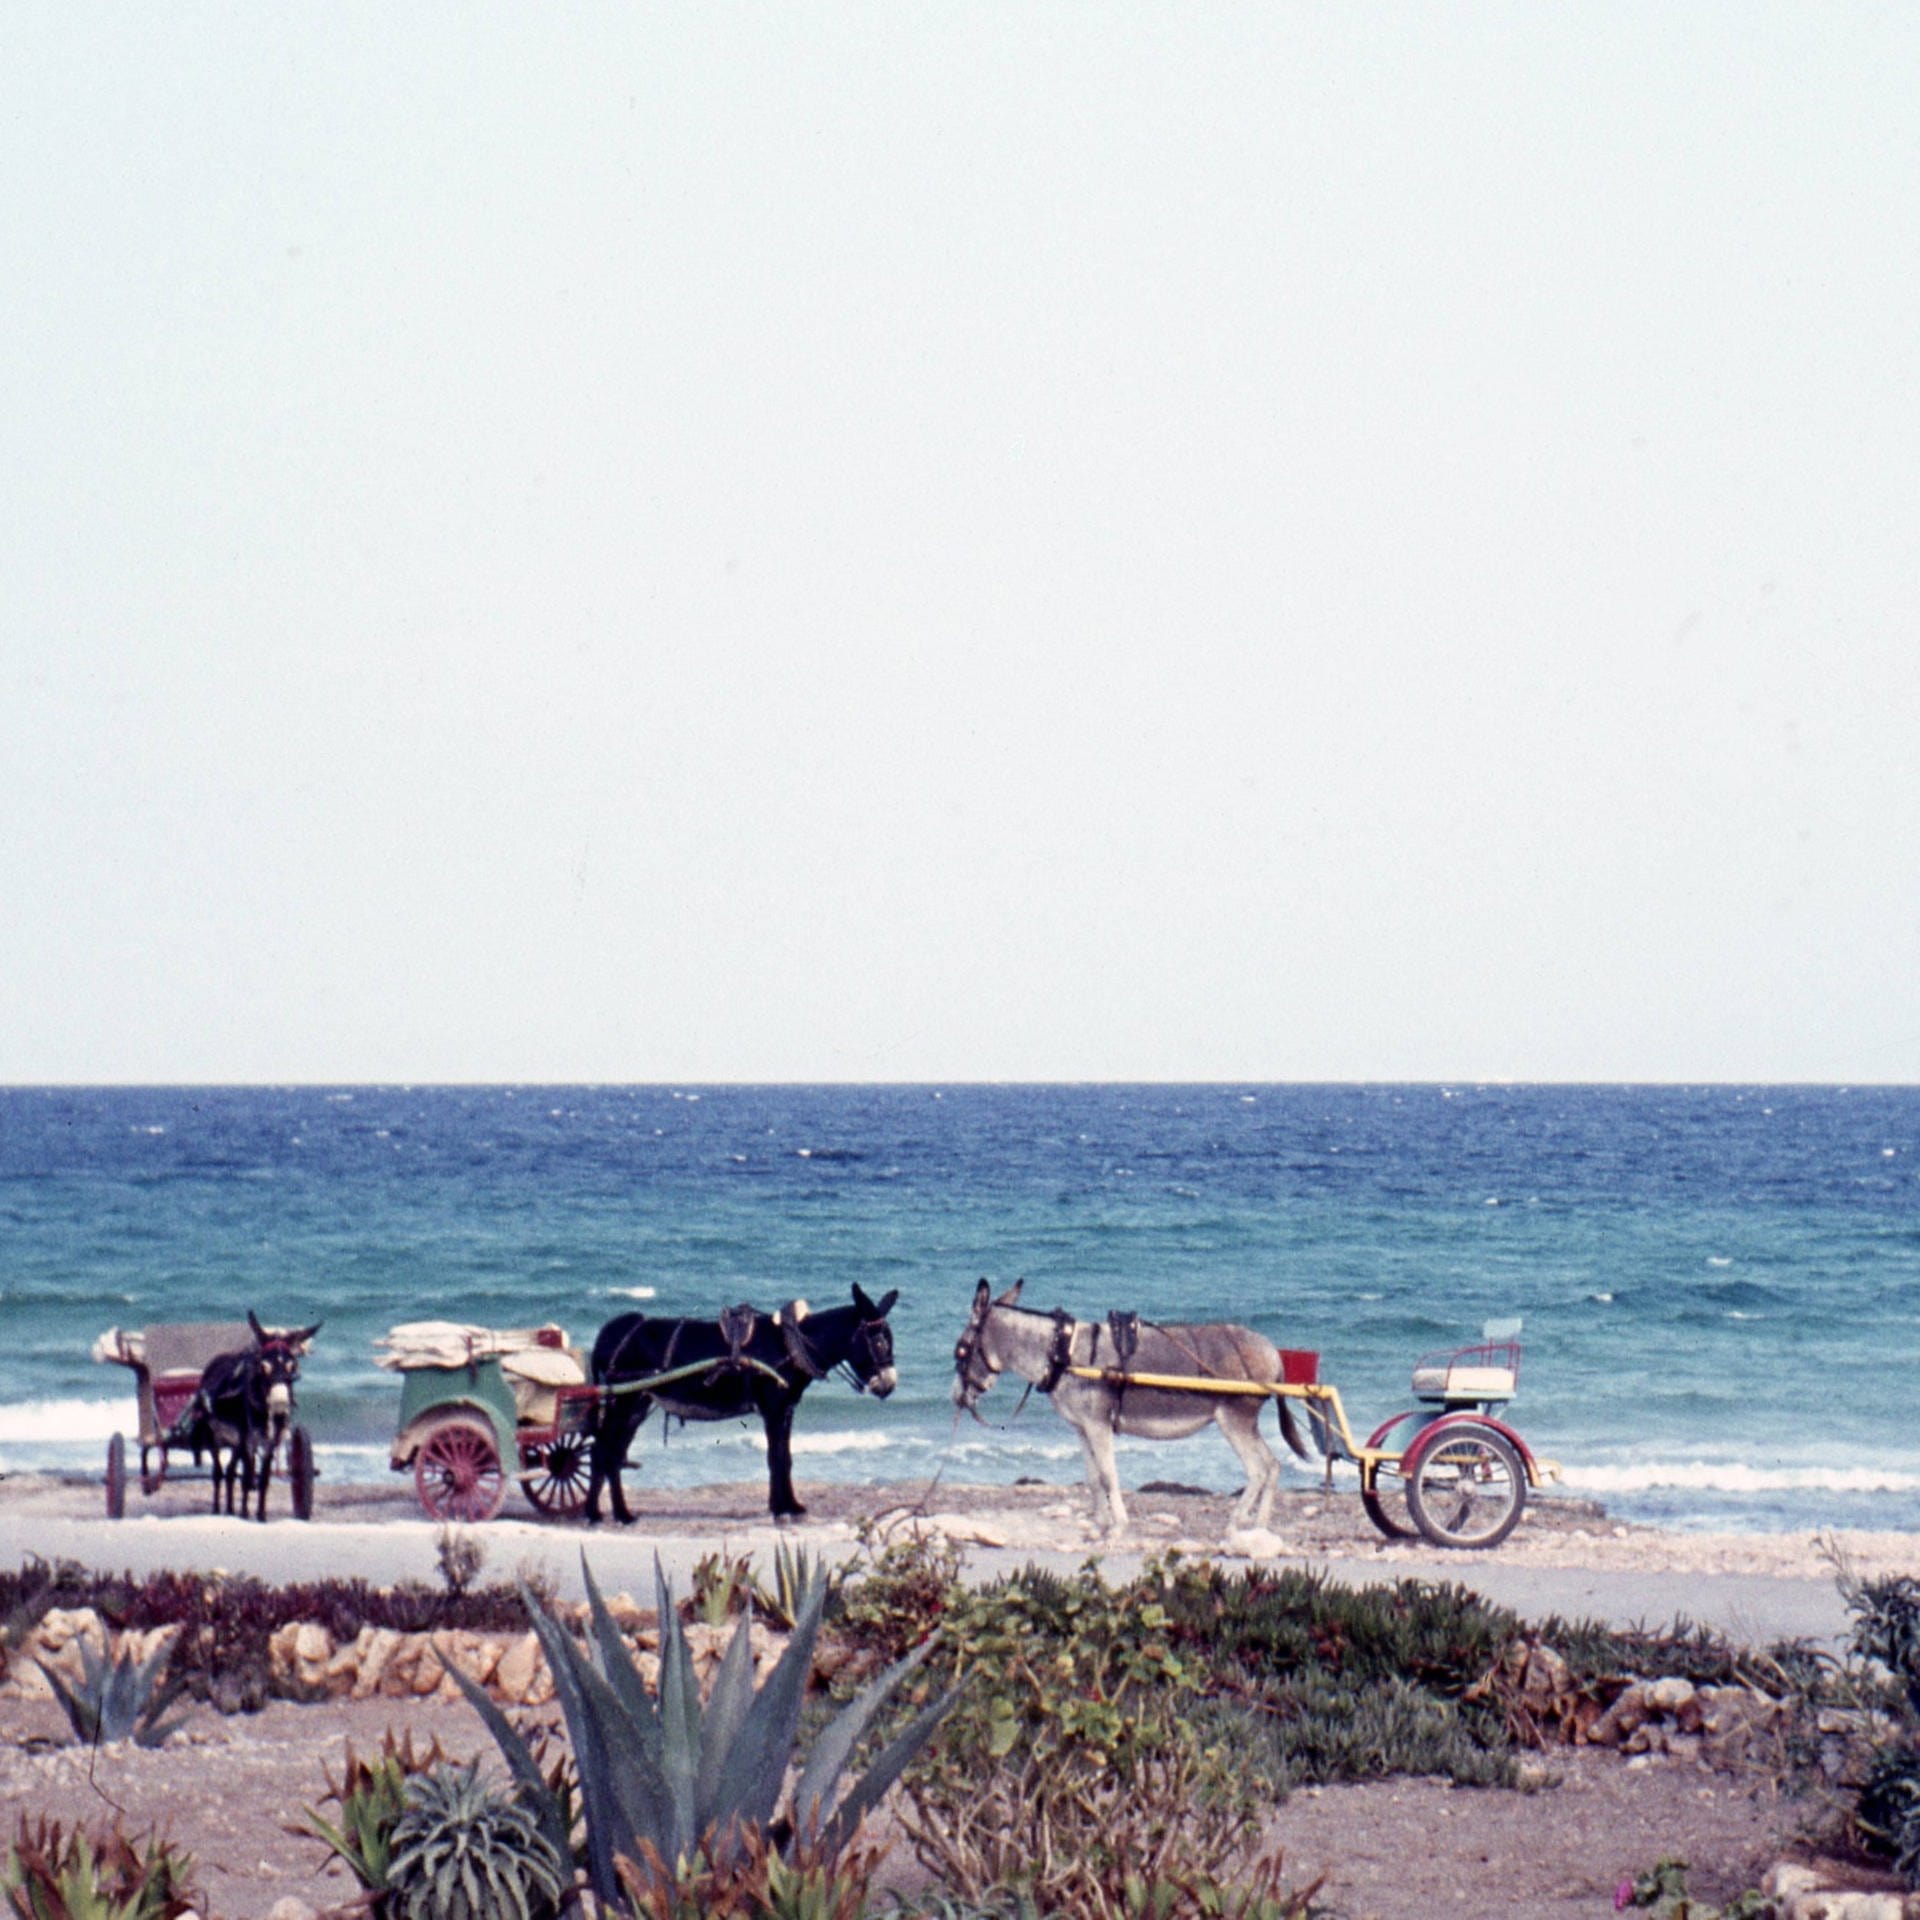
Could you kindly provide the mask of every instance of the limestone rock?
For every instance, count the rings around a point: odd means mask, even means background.
[[[939,1533],[951,1542],[981,1545],[991,1547],[1005,1547],[1009,1538],[1003,1530],[976,1518],[958,1513],[942,1512],[928,1515],[925,1524],[929,1530]]]
[[[510,1705],[536,1705],[533,1695],[536,1684],[547,1673],[536,1635],[529,1630],[505,1649],[494,1670],[493,1683],[495,1691]]]
[[[401,1644],[402,1636],[395,1628],[377,1628],[363,1631],[352,1696],[356,1701],[373,1697],[381,1688],[386,1669]]]
[[[1637,1681],[1629,1684],[1589,1730],[1588,1739],[1592,1744],[1611,1747],[1622,1745],[1639,1730],[1649,1717],[1650,1712],[1645,1685]]]
[[[1227,1553],[1251,1559],[1272,1559],[1286,1556],[1290,1550],[1282,1538],[1268,1528],[1243,1527],[1230,1530],[1222,1544]]]
[[[1668,1717],[1677,1717],[1691,1705],[1695,1697],[1695,1689],[1692,1682],[1678,1676],[1666,1676],[1649,1683],[1646,1688],[1647,1705],[1652,1712]]]

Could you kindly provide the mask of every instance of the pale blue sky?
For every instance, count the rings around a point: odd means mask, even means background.
[[[62,2],[0,13],[0,1080],[1297,1077],[1920,1078],[1920,775],[1920,13],[1872,6],[845,6],[141,8]]]

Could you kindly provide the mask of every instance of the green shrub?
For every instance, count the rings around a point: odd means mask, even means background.
[[[1516,1766],[1499,1723],[1399,1677],[1359,1686],[1313,1675],[1276,1689],[1268,1712],[1258,1721],[1275,1780],[1283,1789],[1302,1784],[1376,1779],[1396,1774],[1443,1776],[1464,1786],[1506,1786],[1516,1778]]]
[[[860,1534],[862,1564],[855,1578],[851,1568],[833,1593],[832,1630],[837,1638],[884,1664],[898,1660],[938,1630],[953,1599],[963,1591],[960,1581],[961,1550],[939,1536],[891,1541],[876,1547],[873,1529],[863,1524]]]
[[[1771,1901],[1756,1891],[1745,1892],[1724,1908],[1707,1906],[1689,1894],[1686,1882],[1687,1862],[1668,1857],[1616,1890],[1615,1910],[1630,1908],[1652,1910],[1659,1920],[1763,1920],[1775,1911]]]
[[[1853,1618],[1851,1641],[1853,1652],[1883,1668],[1904,1696],[1908,1715],[1920,1720],[1920,1580],[1905,1576],[1861,1581],[1843,1573],[1839,1582],[1841,1594]]]
[[[1920,1746],[1897,1742],[1877,1749],[1870,1758],[1855,1814],[1857,1828],[1872,1850],[1890,1857],[1909,1887],[1920,1891]]]
[[[1273,1792],[1207,1698],[1208,1667],[1174,1644],[1171,1616],[1149,1583],[1114,1592],[1091,1573],[1077,1583],[1034,1572],[982,1592],[948,1594],[938,1659],[961,1687],[958,1705],[905,1780],[909,1806],[899,1817],[917,1856],[944,1888],[976,1904],[1010,1892],[1043,1913],[1147,1920],[1172,1889],[1211,1887],[1229,1902],[1278,1880],[1278,1863],[1260,1854],[1257,1834]]]

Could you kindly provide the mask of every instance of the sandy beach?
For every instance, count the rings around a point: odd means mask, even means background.
[[[1411,1577],[1461,1583],[1529,1617],[1591,1617],[1614,1625],[1703,1623],[1753,1645],[1790,1637],[1834,1643],[1846,1629],[1835,1577],[1840,1561],[1862,1575],[1920,1574],[1920,1537],[1894,1532],[1687,1534],[1619,1523],[1593,1502],[1547,1494],[1532,1501],[1518,1530],[1492,1553],[1455,1553],[1379,1538],[1351,1493],[1294,1488],[1282,1494],[1268,1535],[1228,1536],[1229,1496],[1161,1487],[1134,1495],[1129,1532],[1114,1541],[1093,1534],[1085,1488],[1075,1483],[1005,1486],[802,1483],[809,1516],[795,1527],[774,1528],[757,1483],[659,1492],[630,1475],[631,1528],[558,1524],[536,1517],[516,1493],[498,1519],[475,1529],[491,1577],[540,1566],[565,1593],[578,1594],[583,1551],[604,1585],[649,1591],[655,1557],[683,1590],[699,1557],[717,1550],[766,1556],[784,1538],[836,1560],[854,1555],[861,1525],[939,1531],[961,1549],[969,1578],[988,1579],[1030,1563],[1070,1570],[1094,1555],[1118,1573],[1157,1553],[1310,1565],[1352,1585]],[[381,1583],[436,1579],[438,1528],[423,1516],[406,1477],[384,1484],[321,1484],[312,1522],[294,1522],[277,1502],[266,1525],[207,1514],[205,1485],[166,1485],[150,1498],[131,1488],[125,1520],[106,1519],[99,1483],[76,1477],[17,1475],[0,1480],[0,1563],[15,1564],[29,1552],[109,1571],[216,1567],[283,1581],[350,1572]]]

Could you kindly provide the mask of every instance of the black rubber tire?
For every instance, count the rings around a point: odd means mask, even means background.
[[[1408,1508],[1422,1535],[1434,1545],[1451,1550],[1484,1550],[1499,1545],[1512,1531],[1524,1511],[1527,1488],[1526,1470],[1516,1447],[1492,1427],[1469,1421],[1439,1427],[1419,1450],[1407,1480]]]
[[[298,1521],[310,1521],[313,1513],[316,1471],[311,1440],[305,1428],[297,1425],[291,1429],[288,1440],[287,1473],[292,1514]]]
[[[126,1505],[127,1470],[126,1463],[126,1442],[123,1434],[116,1432],[110,1438],[107,1451],[105,1486],[105,1502],[107,1517],[117,1520],[124,1518]]]

